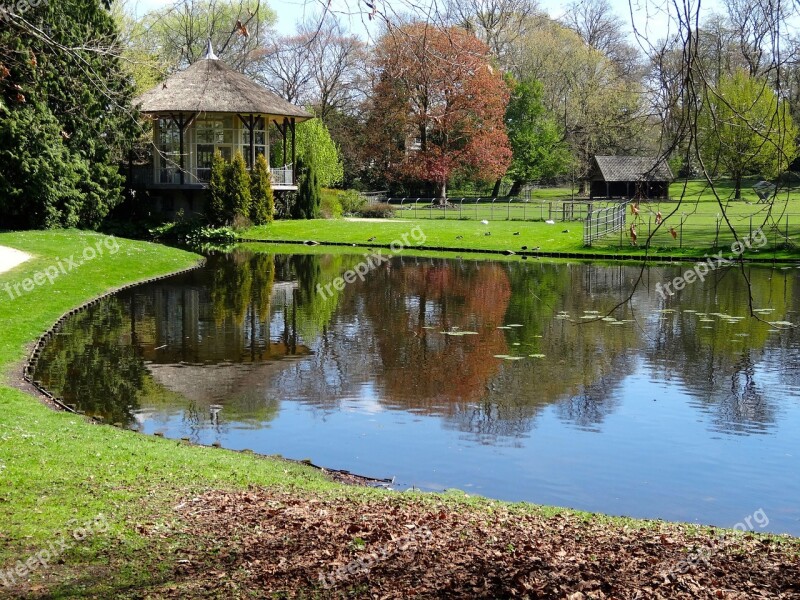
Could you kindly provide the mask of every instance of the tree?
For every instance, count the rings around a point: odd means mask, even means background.
[[[212,225],[220,226],[225,224],[229,218],[226,190],[226,162],[219,150],[217,150],[214,155],[212,162],[208,191],[207,217]]]
[[[311,86],[309,102],[314,108],[318,117],[326,123],[332,112],[349,110],[354,107],[356,98],[360,96],[363,83],[363,67],[366,61],[366,46],[355,36],[346,34],[338,20],[329,17],[320,25],[313,19],[301,26],[301,36],[307,40],[307,57]]]
[[[343,167],[338,148],[324,123],[318,117],[303,122],[297,125],[296,136],[296,156],[300,159],[306,159],[307,164],[313,162],[321,187],[330,187],[339,184],[343,177]]]
[[[321,188],[316,167],[314,155],[311,153],[298,162],[298,168],[300,175],[300,183],[296,197],[296,201],[292,207],[291,214],[293,219],[309,219],[318,218],[320,214],[321,194]]]
[[[241,217],[248,218],[250,213],[251,203],[251,194],[250,190],[251,186],[250,177],[246,164],[241,152],[236,152],[231,162],[226,165],[225,176],[225,188],[227,207],[227,213],[231,221]]]
[[[254,76],[258,81],[289,102],[295,104],[306,104],[310,99],[310,82],[312,78],[309,55],[309,40],[303,35],[277,37],[254,53]]]
[[[121,201],[122,181],[117,165],[138,128],[131,106],[133,88],[119,61],[118,33],[105,1],[93,0],[78,4],[66,2],[4,3],[0,10],[0,120],[4,135],[0,137],[0,152],[3,158],[0,174],[0,192],[5,208],[13,215],[4,222],[5,227],[71,227],[98,228],[109,211]]]
[[[163,73],[183,69],[204,57],[209,38],[217,55],[238,71],[249,72],[256,51],[263,43],[276,19],[274,12],[262,0],[238,0],[230,1],[208,0],[173,0],[172,5],[146,13],[141,19],[121,18],[120,22],[126,25],[127,52],[133,57],[149,63]]]
[[[373,109],[385,104],[396,106],[389,112],[400,120],[399,126],[410,142],[417,138],[418,144],[407,143],[405,156],[400,163],[389,165],[388,178],[404,178],[433,184],[437,198],[445,199],[448,180],[454,173],[459,172],[475,180],[492,181],[505,172],[512,157],[503,122],[503,117],[510,92],[500,73],[490,65],[488,47],[470,33],[458,28],[438,28],[422,23],[412,23],[386,33],[378,43],[377,54],[381,80],[373,96]],[[393,129],[372,133],[389,145],[397,142]]]
[[[528,17],[538,12],[537,0],[447,0],[447,19],[451,24],[463,27],[473,33],[489,47],[491,53],[504,67],[508,67],[509,49],[525,31]]]
[[[650,124],[644,109],[644,96],[641,83],[620,72],[612,60],[583,41],[579,35],[562,25],[550,20],[540,19],[519,42],[516,48],[519,80],[538,80],[542,86],[542,101],[549,114],[563,124],[566,140],[573,155],[575,175],[583,187],[593,156],[597,154],[637,154],[643,151],[651,152],[658,141],[658,134],[644,135]]]
[[[732,75],[723,75],[716,90],[709,87],[700,117],[702,136],[702,155],[707,167],[715,171],[719,167],[735,180],[735,199],[741,199],[741,179],[748,174],[758,174],[766,178],[773,178],[786,169],[796,156],[795,140],[797,136],[797,129],[792,120],[787,103],[779,100],[764,79],[749,76],[745,70],[738,70]]]
[[[569,150],[564,140],[563,132],[555,120],[547,112],[542,102],[542,84],[536,81],[523,81],[515,84],[506,112],[505,121],[513,156],[508,175],[512,177],[513,183],[510,195],[517,195],[522,184],[530,181],[556,178],[568,172],[571,161]]]
[[[253,223],[257,225],[267,224],[273,222],[274,206],[274,197],[271,185],[271,178],[269,168],[266,159],[263,155],[257,155],[255,166],[251,174],[251,197],[250,218]]]

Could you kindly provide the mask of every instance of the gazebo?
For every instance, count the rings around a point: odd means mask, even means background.
[[[669,185],[674,178],[669,166],[663,158],[651,157],[621,156],[595,156],[589,173],[590,189],[590,199],[619,198],[639,199],[643,200],[652,199],[665,199],[669,197]]]
[[[128,167],[131,187],[148,189],[155,195],[161,193],[163,209],[174,209],[175,199],[186,199],[193,210],[195,193],[206,188],[210,177],[213,156],[218,150],[227,161],[240,151],[250,169],[258,154],[264,155],[269,163],[271,138],[276,137],[281,145],[281,165],[270,165],[273,189],[277,191],[297,190],[295,159],[296,124],[312,118],[311,114],[281,98],[230,67],[216,56],[209,41],[205,57],[134,100],[139,110],[153,121],[153,158],[147,166]]]

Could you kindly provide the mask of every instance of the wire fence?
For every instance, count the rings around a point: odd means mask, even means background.
[[[762,211],[746,214],[742,206],[730,211],[727,220],[709,206],[709,210],[700,210],[663,217],[658,213],[631,214],[624,210],[622,226],[605,234],[591,238],[587,245],[599,248],[647,247],[672,249],[693,248],[733,248],[737,240],[757,249],[796,248],[800,238],[800,213],[786,213],[768,214]],[[584,242],[586,245],[588,224],[588,219],[584,227]]]
[[[556,222],[583,221],[589,215],[591,203],[585,200],[524,200],[517,197],[499,197],[449,198],[443,204],[439,199],[418,197],[397,197],[386,199],[399,211],[408,211],[408,216],[417,219],[452,219],[477,220],[550,221]]]

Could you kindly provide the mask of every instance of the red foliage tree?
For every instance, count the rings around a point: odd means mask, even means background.
[[[476,180],[492,180],[502,176],[510,164],[512,153],[504,127],[504,114],[509,98],[509,90],[499,71],[491,67],[488,47],[470,33],[459,28],[437,28],[427,24],[415,23],[392,30],[380,39],[376,53],[381,74],[373,96],[374,129],[369,133],[386,148],[400,149],[384,166],[387,179],[410,179],[432,183],[439,198],[445,198],[448,179],[457,172]],[[418,145],[412,149],[408,141],[417,137]]]

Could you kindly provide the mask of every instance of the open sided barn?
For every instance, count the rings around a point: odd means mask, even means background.
[[[669,198],[669,186],[673,178],[670,167],[663,159],[656,157],[616,156],[595,156],[589,173],[590,189],[590,199],[633,199],[637,200],[664,199]]]

